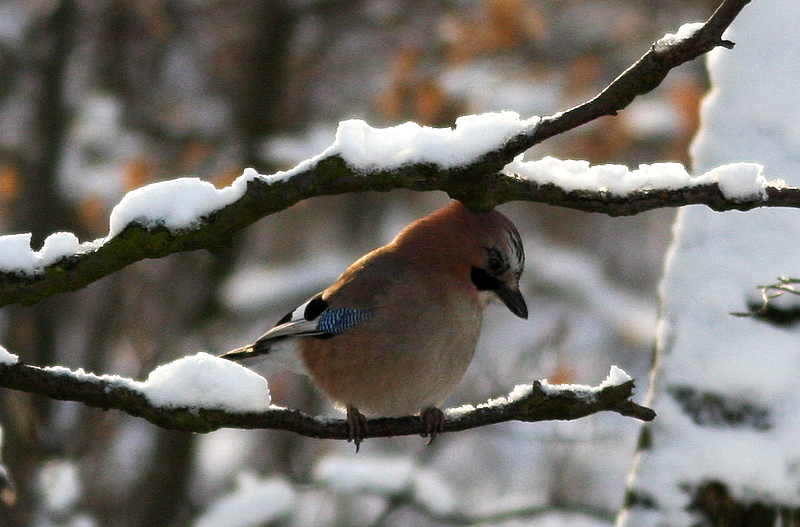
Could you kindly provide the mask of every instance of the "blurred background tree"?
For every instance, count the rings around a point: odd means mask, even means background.
[[[524,116],[555,113],[591,97],[644,52],[651,42],[685,22],[705,19],[714,5],[707,0],[480,0],[155,1],[151,0],[0,0],[0,228],[4,233],[31,232],[37,249],[47,234],[68,229],[85,240],[105,236],[109,211],[126,192],[147,183],[191,174],[223,187],[250,165],[263,174],[290,167],[330,145],[337,121],[358,116],[377,126],[410,121],[447,127],[461,114],[513,109]],[[222,431],[201,436],[163,430],[128,416],[6,391],[0,394],[3,457],[16,483],[16,502],[0,503],[0,526],[56,525],[145,526],[215,525],[209,507],[226,494],[259,481],[278,482],[294,505],[261,523],[285,525],[431,525],[466,522],[488,515],[496,525],[610,525],[624,495],[624,480],[637,436],[635,423],[604,414],[568,424],[504,425],[444,436],[429,448],[419,439],[369,440],[355,459],[350,445],[313,440],[279,432]],[[201,350],[218,353],[253,340],[301,300],[330,283],[354,258],[392,238],[402,226],[445,203],[445,196],[399,191],[314,199],[257,223],[224,254],[190,253],[136,264],[79,292],[54,297],[32,307],[10,306],[0,311],[1,342],[25,361],[142,378],[156,365]],[[533,379],[595,383],[616,363],[637,378],[644,394],[656,316],[655,291],[673,212],[668,210],[615,219],[526,203],[503,206],[523,234],[529,258],[524,287],[533,314],[526,324],[490,308],[477,357],[451,404],[479,402]],[[692,63],[671,73],[663,85],[615,118],[604,118],[531,149],[528,158],[551,156],[630,164],[688,160],[686,147],[697,125],[697,105],[707,86],[701,63]],[[317,414],[332,411],[308,381],[276,368],[265,371],[277,403]],[[414,474],[405,486],[389,491],[380,486],[349,488],[335,475],[374,462],[387,474],[399,463]]]

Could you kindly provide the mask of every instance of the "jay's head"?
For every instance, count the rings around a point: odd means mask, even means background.
[[[470,282],[485,300],[499,299],[514,314],[524,319],[528,318],[528,308],[519,288],[519,281],[524,268],[525,256],[520,235],[511,221],[501,213],[495,210],[480,213],[472,212],[458,201],[453,201],[449,205],[412,225],[407,230],[427,231],[430,235],[427,241],[429,247],[434,243],[443,257],[443,265],[459,273],[468,273]]]
[[[519,289],[519,280],[524,269],[525,255],[519,233],[511,221],[499,212],[494,210],[486,213],[465,213],[471,215],[479,222],[476,226],[480,248],[476,259],[471,266],[470,278],[475,287],[485,295],[493,295],[509,308],[511,312],[526,320],[528,316],[528,309],[524,298]]]
[[[483,246],[485,252],[482,264],[472,266],[470,272],[470,279],[479,292],[485,292],[484,294],[494,295],[516,315],[524,319],[528,318],[528,309],[524,298],[519,289],[519,280],[524,268],[524,252],[519,235],[513,225],[509,222],[508,238],[496,244]]]

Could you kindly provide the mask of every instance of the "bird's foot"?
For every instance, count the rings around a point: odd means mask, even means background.
[[[420,414],[420,418],[422,423],[423,429],[421,436],[429,438],[427,444],[432,444],[437,435],[442,432],[445,420],[445,416],[443,411],[436,407],[426,407]]]
[[[367,428],[367,418],[356,408],[350,405],[347,405],[346,410],[346,419],[348,427],[348,442],[353,441],[357,452],[359,451],[360,445],[364,438]]]

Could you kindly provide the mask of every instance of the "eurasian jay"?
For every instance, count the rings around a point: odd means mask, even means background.
[[[510,220],[498,211],[473,213],[457,200],[447,206],[407,226],[392,242],[365,255],[350,266],[331,286],[302,304],[252,344],[228,352],[222,357],[236,361],[259,356],[270,356],[290,365],[291,369],[309,374],[317,386],[341,409],[345,409],[351,438],[358,448],[366,428],[366,416],[399,416],[421,413],[425,433],[433,439],[440,430],[444,417],[438,407],[454,391],[473,357],[481,327],[484,307],[492,300],[502,301],[513,314],[526,319],[529,312],[518,285],[524,265],[524,250],[517,230]]]

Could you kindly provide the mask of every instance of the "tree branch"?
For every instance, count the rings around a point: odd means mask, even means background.
[[[160,407],[152,405],[144,394],[132,388],[121,379],[104,378],[59,370],[54,371],[20,363],[12,364],[0,364],[0,386],[45,396],[54,399],[80,402],[98,408],[119,410],[134,416],[143,418],[163,428],[202,433],[210,432],[221,428],[266,429],[286,430],[310,437],[329,439],[347,439],[349,433],[346,420],[311,416],[296,410],[274,407],[266,411],[237,413],[217,409]],[[633,381],[594,388],[568,385],[543,387],[537,380],[524,395],[494,400],[474,408],[468,407],[446,412],[442,432],[454,432],[512,420],[531,422],[550,420],[572,420],[602,411],[610,411],[645,421],[655,418],[655,412],[630,400],[634,386]],[[369,419],[364,437],[387,437],[419,434],[425,429],[418,416]]]
[[[612,115],[624,108],[637,96],[655,88],[670,70],[707,52],[717,46],[732,47],[732,43],[722,40],[722,33],[750,0],[724,0],[714,14],[692,36],[667,43],[655,43],[648,52],[593,99],[572,109],[542,119],[537,126],[512,137],[497,149],[484,153],[465,166],[446,168],[430,163],[411,164],[390,170],[379,168],[368,170],[350,167],[340,155],[332,155],[295,169],[292,178],[271,183],[258,179],[249,182],[244,197],[209,215],[192,228],[177,232],[161,227],[144,227],[132,223],[120,234],[97,245],[94,249],[64,258],[34,276],[0,271],[0,306],[15,303],[30,305],[58,293],[78,290],[133,263],[148,258],[160,258],[177,252],[204,249],[214,252],[227,246],[234,235],[256,221],[311,197],[366,191],[387,191],[400,188],[424,191],[440,190],[476,209],[487,210],[508,201],[531,201],[614,215],[628,215],[660,207],[704,204],[716,210],[744,210],[757,206],[799,206],[800,189],[769,187],[767,201],[750,202],[725,200],[715,185],[677,190],[642,190],[623,197],[603,192],[567,191],[551,185],[541,185],[501,172],[504,166],[533,145],[604,115]]]
[[[233,204],[210,215],[201,226],[181,232],[171,232],[163,227],[146,228],[133,223],[120,234],[90,251],[67,257],[45,268],[43,273],[34,276],[0,271],[0,307],[14,303],[31,305],[46,297],[59,293],[78,290],[135,262],[148,258],[160,258],[177,252],[204,249],[214,252],[226,246],[234,234],[260,218],[283,209],[290,195],[296,195],[299,187],[311,186],[307,179],[316,179],[320,173],[295,175],[289,182],[268,184],[260,180],[249,182],[246,196]],[[800,208],[800,188],[770,185],[765,188],[766,199],[735,200],[727,199],[716,184],[674,189],[641,189],[623,196],[604,191],[567,191],[555,185],[538,183],[507,174],[493,173],[472,180],[470,192],[486,201],[499,204],[511,201],[539,202],[589,212],[604,213],[613,216],[633,215],[658,208],[691,205],[704,205],[716,211],[747,210],[758,207],[785,207]],[[411,170],[401,169],[386,178],[392,180],[393,188],[416,188],[426,186],[426,190],[443,190],[452,195],[460,195],[461,185],[427,181],[420,175],[414,176]],[[351,174],[338,178],[331,176],[332,181],[324,187],[327,194],[374,190],[377,185],[372,179]],[[331,158],[324,163],[342,162],[340,158]]]
[[[507,148],[514,149],[518,148],[517,141],[521,144],[523,151],[549,138],[575,128],[603,116],[614,115],[626,107],[638,96],[650,92],[660,84],[671,69],[693,60],[719,46],[732,50],[734,43],[722,39],[722,35],[750,0],[724,0],[708,20],[689,37],[667,45],[654,44],[640,59],[626,70],[599,94],[590,100],[567,111],[544,118],[535,132],[528,137],[519,137]]]

